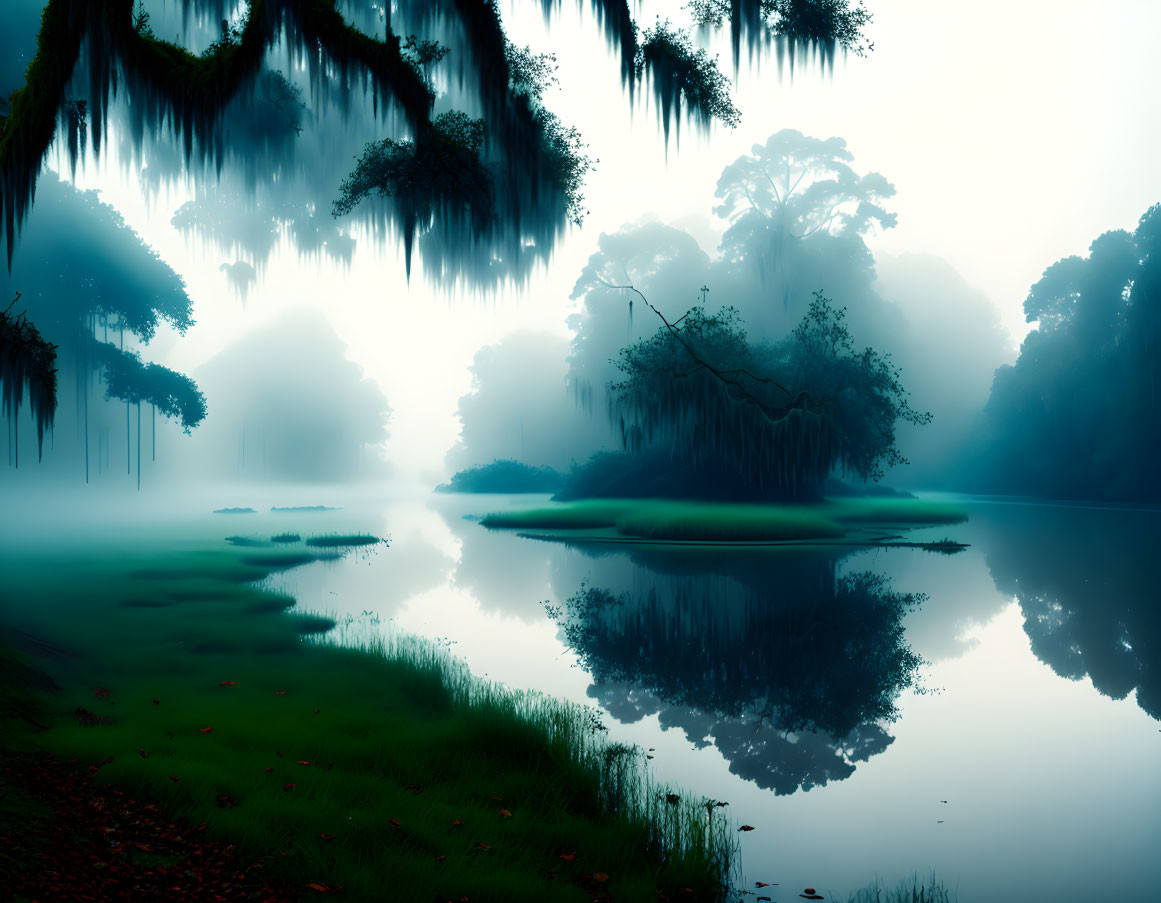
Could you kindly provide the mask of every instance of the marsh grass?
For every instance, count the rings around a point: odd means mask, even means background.
[[[297,543],[301,541],[301,536],[296,533],[281,533],[270,537],[271,543],[288,544]]]
[[[652,784],[640,751],[608,744],[590,709],[479,680],[441,646],[387,633],[370,621],[335,621],[327,615],[296,612],[292,600],[255,583],[297,559],[241,559],[238,550],[139,553],[133,558],[43,550],[0,568],[2,616],[26,637],[41,637],[62,653],[49,658],[28,652],[61,688],[46,697],[48,731],[36,738],[59,758],[103,764],[99,779],[159,805],[166,815],[203,823],[254,860],[270,854],[276,870],[297,882],[342,886],[348,900],[383,900],[385,887],[398,900],[585,901],[608,891],[618,899],[722,900],[735,853],[735,833],[721,809]],[[80,707],[111,721],[86,728],[73,715]],[[124,599],[166,599],[165,608],[125,607]]]
[[[318,548],[350,548],[374,545],[386,542],[379,537],[367,534],[324,534],[309,537],[305,541],[306,546]]]
[[[890,888],[881,880],[851,895],[848,903],[952,903],[956,899],[946,887],[933,874],[926,881],[917,875],[902,881],[894,888]]]
[[[957,523],[967,519],[963,510],[953,505],[906,498],[857,498],[807,505],[726,504],[656,500],[586,500],[527,509],[491,513],[482,519],[482,525],[489,528],[559,531],[610,530],[625,538],[698,542],[752,542],[836,539],[847,534],[846,525],[878,524],[904,526]]]

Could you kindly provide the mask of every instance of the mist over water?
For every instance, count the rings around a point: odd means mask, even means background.
[[[292,647],[421,642],[483,681],[591,708],[592,735],[628,747],[636,768],[728,826],[731,892],[846,900],[872,883],[934,879],[960,901],[1153,899],[1161,877],[1153,851],[1161,839],[1161,611],[1158,594],[1161,313],[1161,177],[1151,155],[1161,138],[1161,87],[1149,37],[1161,27],[1161,6],[1125,0],[1082,16],[1049,2],[956,6],[901,0],[698,3],[326,3],[151,0],[127,7],[18,0],[0,9],[0,230],[9,262],[0,272],[0,399],[7,443],[0,488],[0,654],[31,662],[59,692],[45,746],[63,757],[84,680],[88,652],[65,627],[77,610],[57,581],[104,587],[162,562],[195,600],[224,560],[286,603],[268,616],[305,624]],[[179,613],[139,593],[114,603],[146,635]],[[213,654],[251,644],[248,622],[224,619]],[[605,866],[583,862],[583,890],[602,891]],[[222,666],[262,668],[262,657],[222,659]],[[548,858],[571,864],[572,838]]]

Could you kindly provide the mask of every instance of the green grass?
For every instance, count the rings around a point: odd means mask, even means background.
[[[754,542],[834,539],[846,535],[848,525],[880,524],[910,526],[957,523],[966,519],[966,514],[957,506],[914,499],[861,498],[807,505],[727,504],[650,500],[588,500],[489,514],[480,522],[488,528],[557,531],[611,531],[622,538],[702,542]]]
[[[346,621],[327,633],[334,622],[324,615],[294,612],[292,600],[253,583],[297,558],[246,555],[240,550],[137,548],[129,554],[97,550],[30,550],[0,566],[0,614],[15,636],[42,640],[22,653],[57,681],[42,717],[52,728],[34,738],[57,757],[89,763],[112,757],[99,774],[129,794],[156,802],[167,817],[208,823],[215,836],[239,844],[241,856],[273,856],[273,867],[296,882],[343,886],[347,900],[382,900],[384,886],[399,900],[584,901],[606,891],[623,899],[722,900],[735,848],[733,825],[694,796],[669,804],[662,789],[650,784],[641,751],[608,745],[590,710],[533,693],[519,693],[475,678],[441,647],[416,639],[381,636],[376,623]],[[85,728],[73,715],[80,707],[111,722]],[[224,809],[220,797],[239,802]]]
[[[309,537],[305,541],[305,545],[312,547],[325,548],[347,548],[374,545],[384,542],[380,537],[367,534],[327,534]]]

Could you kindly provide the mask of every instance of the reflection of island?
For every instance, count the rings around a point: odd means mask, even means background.
[[[998,590],[1018,599],[1034,654],[1060,675],[1074,680],[1087,676],[1101,693],[1120,700],[1136,689],[1138,705],[1154,718],[1161,719],[1161,606],[1158,602],[1161,578],[1161,511],[1012,505],[999,508],[979,520],[986,537],[987,562]]]
[[[902,618],[922,597],[893,592],[884,577],[866,573],[837,576],[835,559],[827,555],[706,555],[702,561],[653,551],[620,586],[586,584],[553,613],[594,682],[590,692],[612,716],[627,723],[655,713],[664,727],[680,727],[696,746],[715,745],[730,762],[732,772],[782,794],[850,777],[856,763],[884,750],[893,740],[884,727],[897,716],[897,696],[914,685],[921,660],[904,641]]]

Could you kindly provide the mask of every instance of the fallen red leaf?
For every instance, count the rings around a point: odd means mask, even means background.
[[[318,883],[312,883],[314,882],[304,885],[307,887],[315,890],[321,893],[327,893],[330,889],[327,885]]]
[[[506,809],[501,809],[500,814],[505,817],[512,817],[512,813]]]
[[[273,772],[273,767],[267,767],[266,766],[265,771],[269,773]]]
[[[311,762],[306,760],[299,760],[298,763],[299,764],[303,766],[307,766],[311,765]]]
[[[287,691],[283,690],[277,690],[279,691],[275,691],[275,695],[287,695]]]
[[[199,732],[207,733],[212,731],[212,726],[209,726],[199,729]]]
[[[564,854],[560,854],[559,858],[567,862],[571,862],[575,860],[576,856],[575,851],[574,853]]]
[[[400,827],[400,822],[397,820],[393,818],[389,819],[391,825],[396,827]]]
[[[322,840],[327,841],[332,840],[337,836],[333,834],[329,834],[324,832],[319,835]]]

